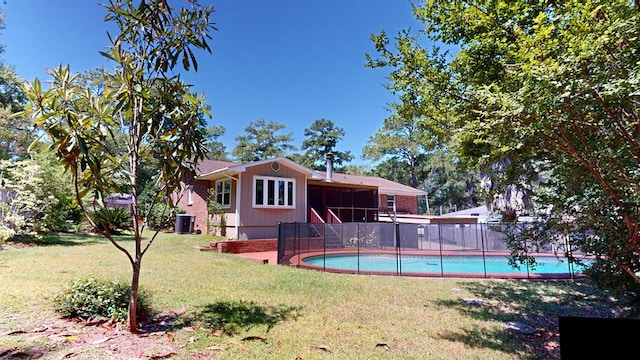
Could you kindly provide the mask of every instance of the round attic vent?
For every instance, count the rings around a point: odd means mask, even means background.
[[[280,168],[280,166],[278,162],[272,162],[271,165],[271,169],[274,171],[278,171]]]

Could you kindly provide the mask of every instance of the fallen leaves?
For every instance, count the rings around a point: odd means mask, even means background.
[[[291,351],[283,343],[261,335],[229,336],[222,330],[209,330],[190,327],[162,327],[157,324],[148,328],[146,333],[132,334],[118,324],[113,324],[109,321],[98,320],[81,323],[57,318],[47,322],[45,326],[30,330],[15,330],[1,335],[4,336],[18,336],[35,338],[53,342],[68,347],[56,355],[58,359],[78,358],[78,354],[88,353],[92,354],[101,352],[118,358],[159,360],[172,358],[186,351],[190,359],[205,360],[217,359],[222,353],[236,354],[240,352],[248,353],[261,346],[272,346],[279,351]],[[0,349],[0,359],[28,358],[35,359],[47,355],[47,349],[42,352],[29,352],[22,349],[13,348],[9,349]],[[307,350],[329,354],[341,352],[334,348],[335,344],[316,343],[309,346]],[[381,341],[368,345],[382,351],[391,351],[397,344]],[[167,314],[169,318],[183,312],[181,310]],[[303,353],[297,356],[302,360]]]

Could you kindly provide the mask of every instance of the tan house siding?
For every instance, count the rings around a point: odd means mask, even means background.
[[[276,172],[272,169],[271,164],[263,164],[263,165],[252,167],[242,174],[241,196],[240,205],[241,213],[239,221],[240,231],[237,238],[242,239],[253,238],[258,234],[265,234],[261,236],[272,237],[277,235],[275,231],[278,222],[295,222],[305,218],[306,210],[305,202],[306,178],[299,173],[282,165]],[[295,200],[293,209],[263,208],[254,208],[253,204],[254,192],[253,186],[255,176],[265,176],[295,179]]]
[[[193,181],[193,203],[188,205],[188,194],[182,197],[176,205],[195,217],[194,231],[221,235],[219,227],[208,221],[207,206],[208,188],[215,188],[216,180],[231,179],[230,207],[224,210],[226,222],[226,239],[263,239],[277,237],[277,223],[306,222],[310,205],[329,208],[332,203],[338,207],[339,216],[347,222],[356,221],[378,221],[378,212],[388,210],[386,194],[404,194],[395,196],[397,212],[415,214],[418,210],[417,196],[423,196],[424,192],[381,178],[332,173],[332,177],[327,178],[325,174],[308,169],[284,157],[244,164],[222,161],[203,161],[198,167],[198,180]],[[268,181],[281,178],[294,180],[294,201],[292,205],[279,206],[267,200],[263,206],[255,206],[254,184],[257,176],[265,177],[265,189],[274,185]],[[350,196],[352,201],[350,205],[342,201],[336,201],[332,196],[345,200],[344,196]],[[313,202],[307,200],[313,188]],[[333,187],[343,190],[332,194]],[[321,194],[316,191],[317,187],[321,187]],[[368,209],[374,215],[370,219]]]

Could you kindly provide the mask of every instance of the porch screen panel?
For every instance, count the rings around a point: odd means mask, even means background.
[[[373,190],[365,189],[356,189],[353,194],[354,202],[354,207],[367,208],[377,208],[377,191]]]
[[[332,207],[337,206],[341,206],[340,199],[341,201],[340,194],[340,189],[330,187],[326,187],[326,202],[327,206]]]

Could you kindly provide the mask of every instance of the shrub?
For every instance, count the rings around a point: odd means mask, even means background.
[[[131,220],[132,222],[131,214],[126,210],[122,208],[101,208],[93,214],[93,220],[99,230],[107,230],[113,234],[121,234],[121,231],[128,230],[131,228]]]
[[[1,244],[8,240],[12,239],[15,234],[15,233],[12,229],[0,224],[0,244]]]
[[[82,278],[73,282],[55,296],[54,301],[54,308],[66,318],[86,319],[107,318],[119,321],[123,321],[127,319],[130,290],[130,285],[123,283],[119,283],[91,278]],[[148,294],[140,290],[138,298],[138,312],[139,320],[144,320],[150,313],[150,298]]]
[[[172,228],[175,224],[176,218],[176,214],[185,214],[187,211],[181,208],[177,208],[172,212],[170,207],[165,204],[156,204],[151,210],[146,219],[146,223],[150,228],[158,230],[163,230],[168,228]]]

